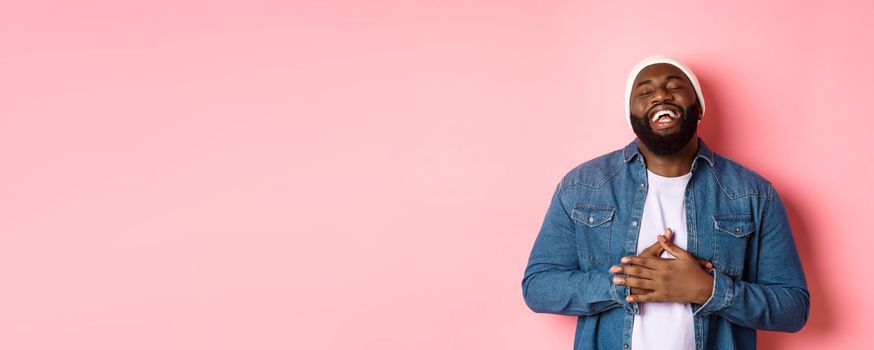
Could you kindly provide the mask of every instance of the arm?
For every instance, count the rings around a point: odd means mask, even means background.
[[[620,306],[628,306],[627,302],[619,297],[620,293],[610,279],[610,274],[607,270],[601,271],[581,271],[578,261],[578,256],[575,238],[575,225],[561,199],[560,187],[557,187],[553,196],[540,231],[532,249],[522,282],[523,297],[529,308],[537,313],[549,313],[572,316],[577,315],[593,315]]]
[[[771,191],[772,196],[766,206],[761,227],[756,281],[750,282],[734,279],[718,271],[711,269],[710,273],[714,276],[713,292],[709,300],[693,313],[698,316],[719,315],[738,325],[750,328],[789,332],[795,332],[801,329],[807,321],[809,312],[809,293],[803,271],[784,207],[780,198],[772,186]]]

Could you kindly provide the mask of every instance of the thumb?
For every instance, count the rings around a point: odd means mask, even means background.
[[[678,259],[683,258],[688,258],[689,256],[688,252],[679,247],[678,247],[671,242],[667,240],[664,236],[659,236],[658,239],[659,242],[664,249]]]
[[[654,242],[652,245],[644,249],[639,255],[640,256],[644,256],[657,257],[661,255],[663,251],[663,249],[661,246],[660,242]]]
[[[665,233],[664,235],[668,241],[672,241],[673,235],[673,231],[669,228],[667,228]]]

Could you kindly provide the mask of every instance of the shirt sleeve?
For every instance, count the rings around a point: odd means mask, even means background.
[[[557,186],[550,203],[543,224],[532,248],[522,282],[523,297],[529,308],[535,312],[565,315],[591,315],[628,304],[623,298],[627,292],[611,282],[611,274],[608,270],[600,271],[581,271],[579,264],[575,236],[575,225],[562,201],[561,188]]]
[[[808,319],[809,311],[809,293],[804,275],[785,209],[779,196],[772,186],[761,225],[758,255],[757,272],[754,282],[731,277],[714,269],[709,270],[714,277],[713,291],[710,299],[693,312],[695,316],[707,316],[715,314],[743,327],[775,331],[796,332],[802,328]]]

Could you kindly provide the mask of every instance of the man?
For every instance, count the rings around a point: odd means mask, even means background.
[[[522,287],[525,302],[534,312],[578,316],[574,349],[753,349],[756,345],[756,329],[796,332],[808,321],[809,293],[784,207],[771,183],[745,167],[711,151],[697,135],[697,127],[706,109],[698,80],[690,69],[669,56],[653,56],[638,63],[630,73],[625,88],[626,116],[637,138],[624,148],[582,163],[567,173],[557,185],[525,269]]]

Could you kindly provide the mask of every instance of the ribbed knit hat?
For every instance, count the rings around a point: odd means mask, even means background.
[[[634,81],[641,70],[651,65],[663,63],[669,64],[674,66],[681,70],[688,78],[694,88],[700,106],[701,118],[702,120],[705,110],[705,101],[698,81],[692,70],[672,57],[661,55],[655,55],[642,60],[634,66],[628,76],[625,88],[625,114],[630,127],[631,126],[630,99]]]

